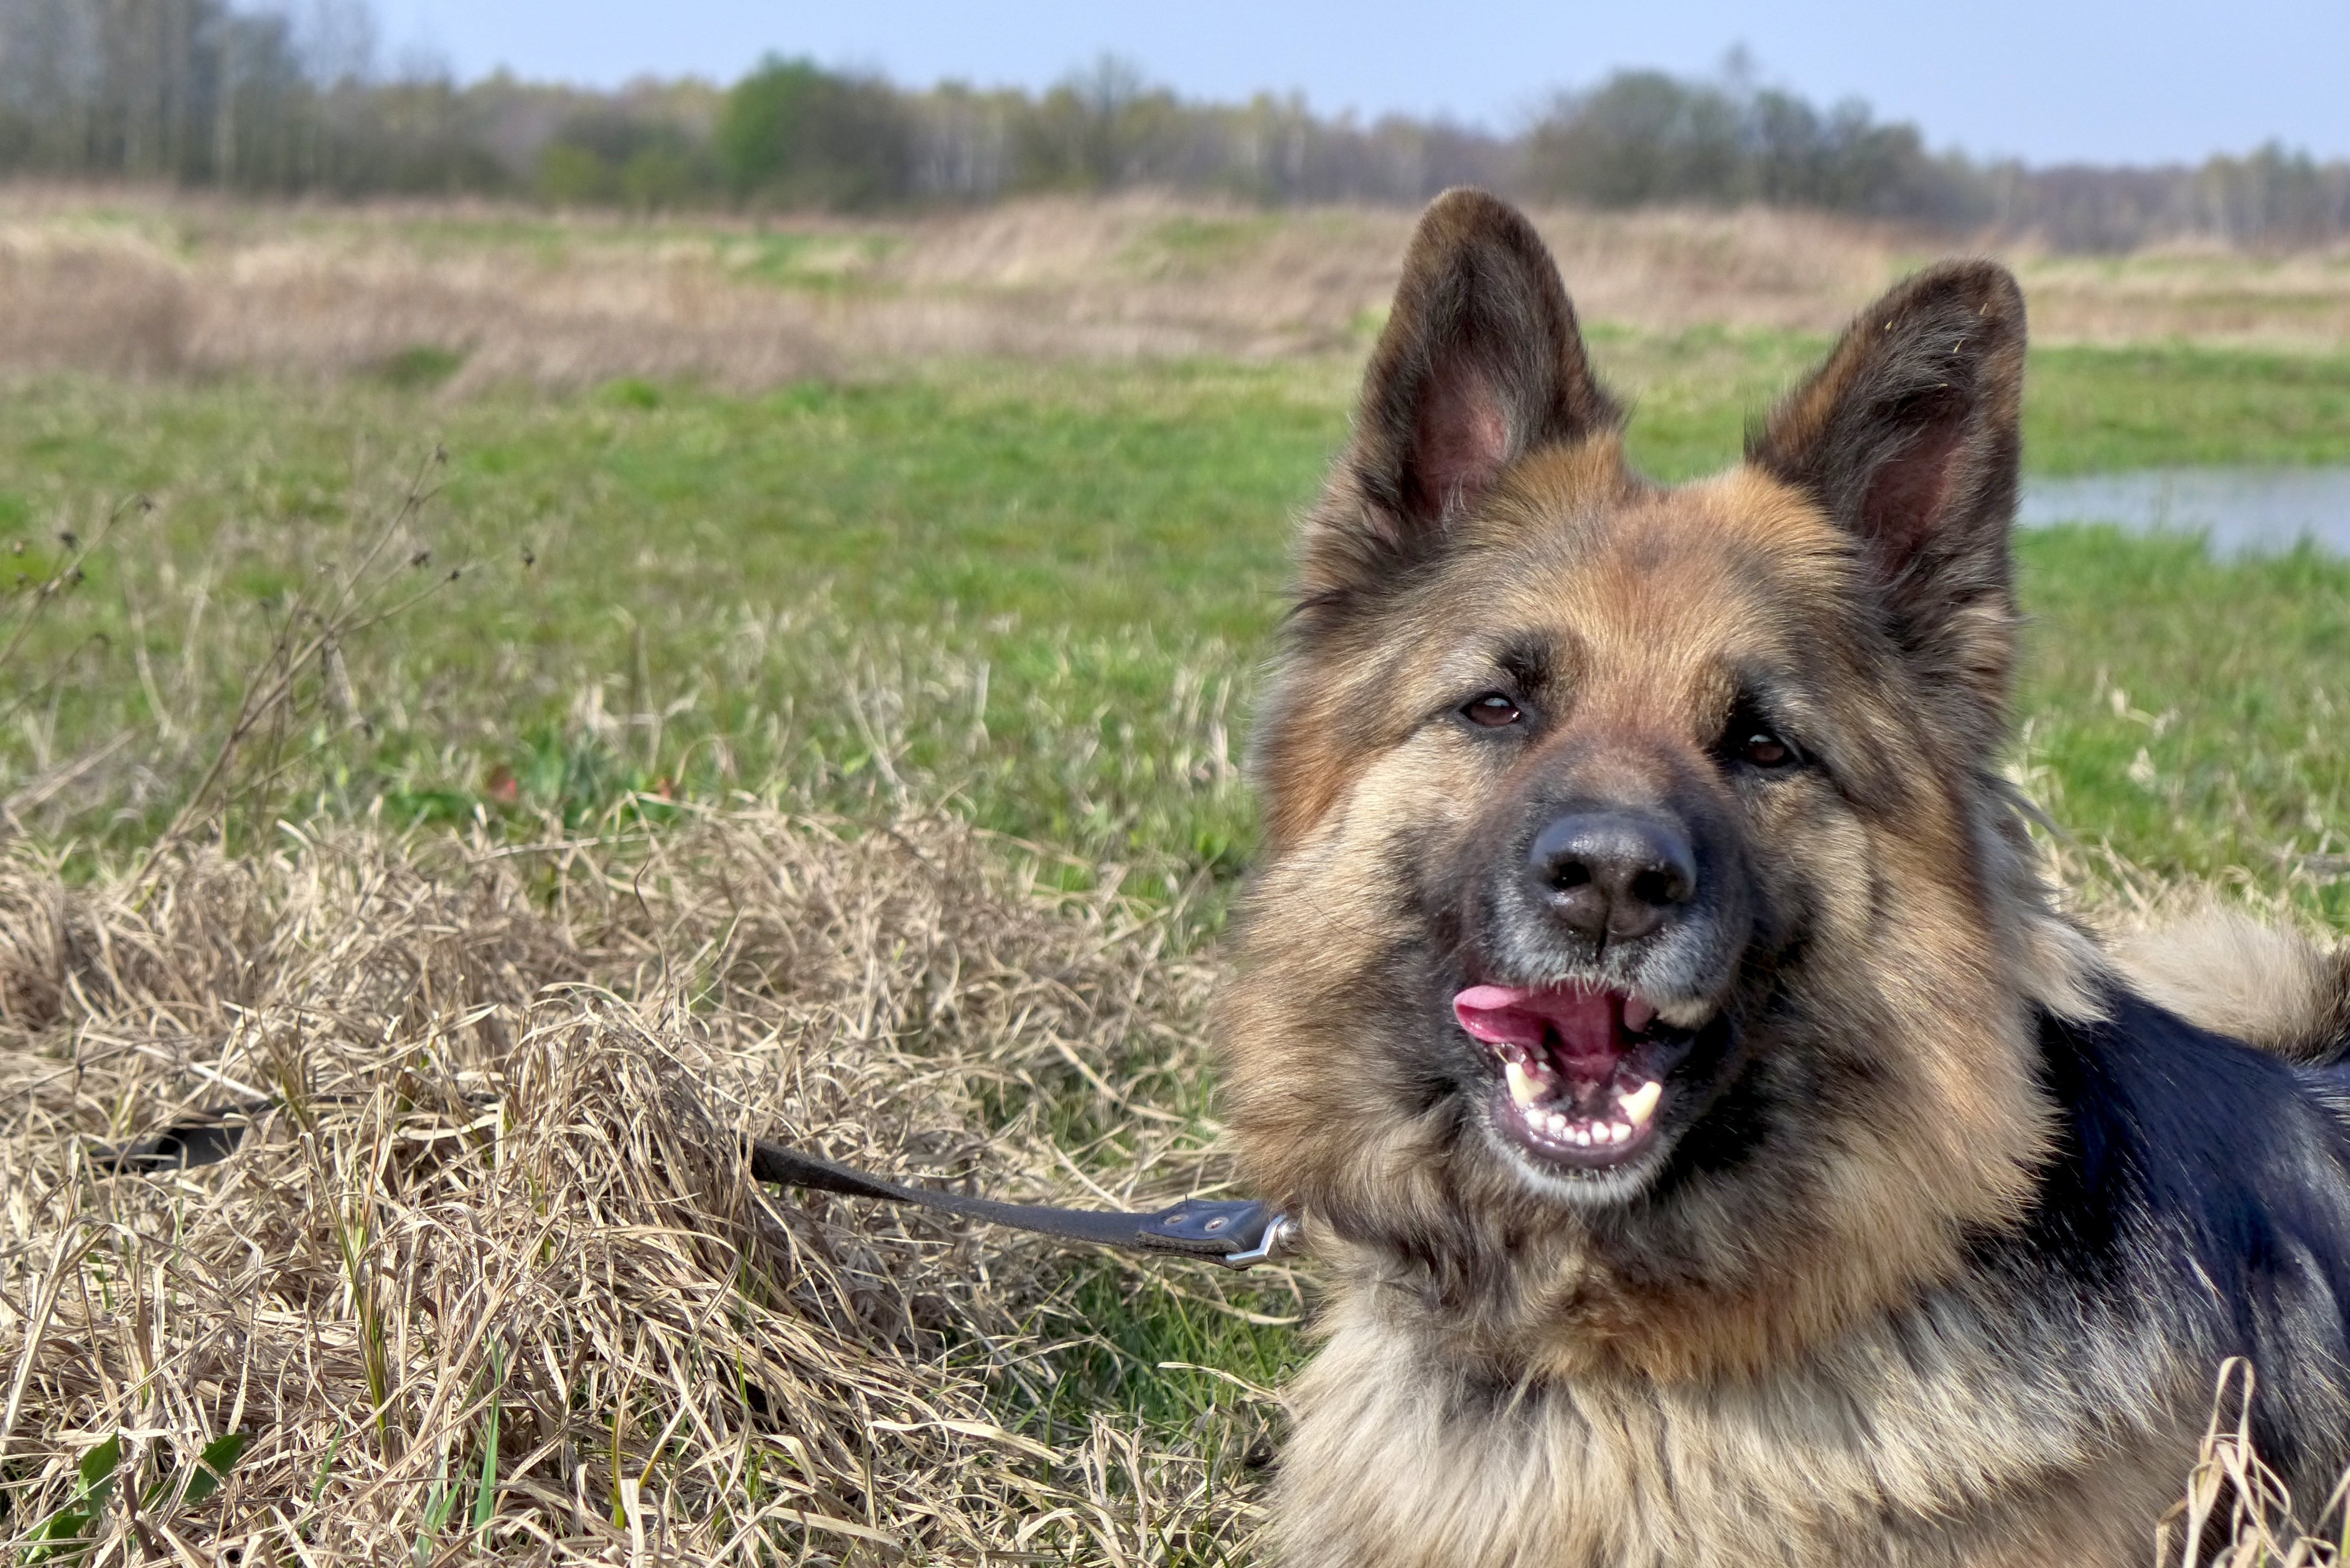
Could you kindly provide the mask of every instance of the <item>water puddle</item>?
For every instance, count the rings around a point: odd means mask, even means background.
[[[2056,478],[2027,477],[2018,514],[2019,525],[2030,527],[2066,523],[2109,523],[2130,531],[2205,535],[2215,554],[2266,553],[2286,550],[2305,536],[2336,555],[2350,556],[2350,466],[2327,467],[2198,468],[2147,470]]]

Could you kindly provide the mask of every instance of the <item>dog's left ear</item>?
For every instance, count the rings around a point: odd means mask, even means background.
[[[1962,699],[1958,718],[1987,746],[2001,739],[2013,654],[2015,613],[2009,538],[2016,502],[2021,449],[2020,411],[2026,337],[2023,298],[2012,275],[1994,262],[1977,260],[1940,264],[1905,282],[1857,317],[1814,378],[1780,404],[1748,441],[1749,462],[1806,492],[1857,540],[1898,640],[1942,691]]]

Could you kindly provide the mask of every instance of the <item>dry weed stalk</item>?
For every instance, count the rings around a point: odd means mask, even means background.
[[[87,643],[80,644],[42,670],[23,670],[26,640],[61,597],[75,590],[86,580],[85,564],[105,545],[115,525],[129,510],[152,511],[151,500],[136,495],[113,506],[87,538],[69,529],[58,534],[59,555],[37,578],[26,572],[18,576],[18,595],[0,632],[0,670],[13,675],[14,692],[0,703],[0,722],[9,721],[34,701],[46,696],[54,701],[60,682]],[[39,775],[22,784],[0,799],[0,821],[16,828],[19,812],[35,808],[130,740],[126,732],[103,743],[97,750],[50,766],[45,753]],[[44,733],[44,753],[54,723]]]
[[[287,738],[312,709],[322,706],[332,712],[338,729],[363,726],[342,654],[345,643],[407,613],[463,574],[463,566],[434,573],[403,593],[395,590],[432,565],[430,549],[409,550],[411,529],[438,492],[435,478],[446,465],[446,452],[437,447],[421,461],[399,499],[348,566],[322,567],[323,580],[314,590],[296,591],[278,606],[267,648],[244,680],[236,707],[207,767],[168,825],[147,849],[145,863],[151,869],[192,834],[224,819],[234,797],[247,799],[250,815],[265,820],[270,789],[324,745],[288,757]],[[246,753],[255,738],[266,738],[268,754],[254,766]]]
[[[2350,1477],[2345,1477],[2314,1515],[2299,1515],[2291,1494],[2253,1449],[2250,1411],[2258,1383],[2251,1366],[2233,1357],[2221,1366],[2215,1388],[2212,1415],[2182,1500],[2161,1522],[2157,1534],[2156,1568],[2178,1563],[2180,1568],[2334,1568],[2350,1550],[2350,1515],[2345,1512],[2345,1498],[2350,1498]],[[2338,1521],[2331,1535],[2324,1532],[2328,1520]]]
[[[1121,1563],[1163,1555],[1171,1531],[1206,1557],[1237,1546],[1254,1519],[1224,1431],[1170,1453],[1106,1417],[1057,1449],[1003,1426],[1001,1392],[1050,1384],[1058,1350],[1045,1332],[1081,1262],[1014,1237],[957,1238],[919,1217],[764,1193],[744,1174],[739,1135],[775,1135],[884,1168],[1066,1199],[1070,1127],[1115,1131],[1128,1158],[1090,1179],[1166,1191],[1201,1179],[1198,1127],[1119,1109],[1168,1105],[1196,1075],[1201,970],[1167,951],[1164,921],[1110,898],[1049,898],[1009,878],[969,829],[920,816],[870,833],[741,805],[639,838],[465,844],[339,828],[234,863],[182,844],[151,872],[71,888],[21,846],[0,872],[0,1462],[6,1530],[17,1545],[86,1491],[83,1460],[119,1434],[120,1485],[90,1513],[88,1561],[189,1560],[424,1562],[471,1552],[530,1561],[977,1560],[1040,1551]],[[112,1175],[92,1151],[209,1105],[276,1097],[225,1164],[168,1177]],[[172,1509],[199,1448],[231,1431],[251,1437],[216,1495]]]

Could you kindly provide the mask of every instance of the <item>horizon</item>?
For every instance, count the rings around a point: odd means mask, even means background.
[[[1756,80],[1829,106],[1856,97],[1881,120],[1915,123],[1933,149],[2031,164],[2192,164],[2274,143],[2325,161],[2350,157],[2350,99],[2334,78],[2350,51],[2350,8],[2334,0],[2245,0],[2224,10],[2206,1],[1978,0],[1963,27],[1895,23],[1849,0],[1822,0],[1762,26],[1731,0],[1659,0],[1645,7],[1532,9],[1502,0],[1463,0],[1437,32],[1399,0],[1306,0],[1270,14],[1224,1],[1105,13],[1065,0],[1028,0],[980,11],[927,0],[879,0],[858,9],[672,0],[656,29],[623,0],[501,0],[491,6],[450,0],[380,0],[377,52],[397,69],[443,68],[466,82],[506,69],[520,78],[608,90],[648,77],[733,82],[770,54],[882,77],[917,91],[948,80],[1038,91],[1110,55],[1190,100],[1243,101],[1259,92],[1301,96],[1320,116],[1401,114],[1513,134],[1555,92],[1591,87],[1617,69],[1657,68],[1682,78],[1716,78],[1735,49],[1752,60]]]

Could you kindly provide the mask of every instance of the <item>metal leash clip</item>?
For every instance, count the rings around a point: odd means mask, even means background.
[[[1295,1249],[1298,1237],[1297,1222],[1260,1200],[1187,1199],[1143,1218],[1136,1234],[1138,1250],[1173,1251],[1241,1270],[1274,1261]]]

